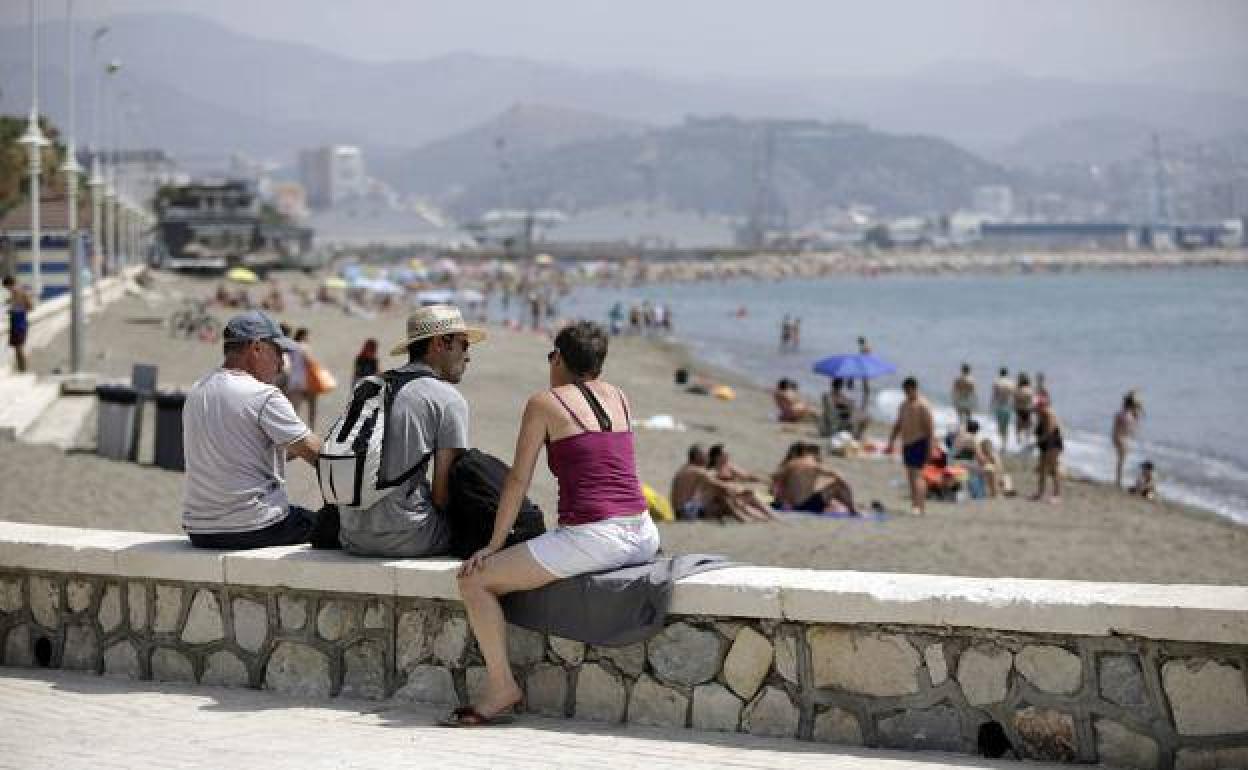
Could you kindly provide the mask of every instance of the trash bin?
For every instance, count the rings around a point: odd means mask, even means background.
[[[138,392],[128,385],[115,385],[97,385],[96,392],[98,402],[97,417],[97,454],[114,460],[125,461],[132,459],[137,448],[138,416]]]
[[[184,471],[183,431],[182,414],[187,394],[179,391],[155,392],[156,415],[154,449],[154,464],[162,469]]]

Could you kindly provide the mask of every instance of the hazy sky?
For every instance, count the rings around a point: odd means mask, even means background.
[[[755,76],[901,74],[951,60],[992,60],[1030,74],[1105,79],[1175,60],[1232,56],[1248,47],[1248,0],[705,0],[271,0],[77,0],[78,13],[93,16],[132,12],[173,11],[197,14],[260,37],[307,43],[353,57],[377,60],[425,58],[452,51],[512,55],[598,67],[622,67],[668,74]],[[26,17],[26,0],[0,0],[0,22],[21,23]],[[63,14],[64,0],[38,0],[44,16]]]

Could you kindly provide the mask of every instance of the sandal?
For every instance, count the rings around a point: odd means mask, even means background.
[[[472,706],[468,706],[455,709],[437,722],[437,726],[452,728],[475,727],[483,727],[510,723],[514,720],[511,715],[499,714],[488,716],[483,715]]]

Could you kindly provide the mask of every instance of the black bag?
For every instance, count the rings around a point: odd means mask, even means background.
[[[503,483],[509,469],[508,465],[494,456],[476,449],[469,449],[460,454],[450,469],[448,515],[451,533],[450,553],[459,558],[466,558],[487,545],[493,533],[495,514],[500,500]],[[506,542],[507,547],[533,538],[546,532],[542,510],[526,497]]]

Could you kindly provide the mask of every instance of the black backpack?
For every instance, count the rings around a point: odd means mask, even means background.
[[[469,449],[459,455],[449,471],[449,483],[450,497],[447,510],[451,533],[450,554],[465,559],[488,544],[493,532],[495,514],[500,500],[502,487],[510,467],[498,458],[477,449]],[[508,546],[534,538],[546,532],[542,510],[526,497],[506,542]]]

